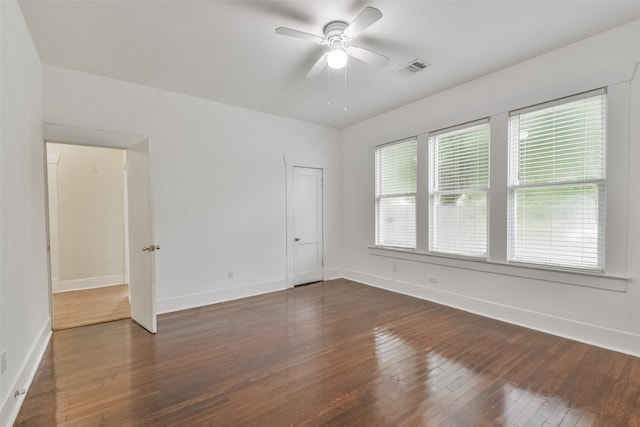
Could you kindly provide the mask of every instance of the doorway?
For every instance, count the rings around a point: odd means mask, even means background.
[[[287,191],[288,218],[287,222],[288,234],[288,245],[287,243],[289,265],[288,270],[288,286],[295,286],[322,281],[324,277],[324,254],[323,205],[324,169],[320,167],[311,167],[304,165],[287,165],[288,172]]]
[[[131,317],[135,322],[152,333],[157,332],[156,314],[154,265],[155,253],[160,247],[153,240],[153,228],[151,204],[151,183],[148,139],[144,136],[107,131],[80,128],[64,125],[45,123],[43,129],[45,143],[57,143],[78,146],[118,149],[126,160],[121,163],[121,173],[124,173],[123,198],[124,208],[121,212],[125,229],[124,248],[125,275],[128,283],[128,295]],[[50,277],[53,277],[55,258],[51,252],[51,240],[56,230],[47,217],[47,227],[48,249],[50,253]],[[99,238],[91,244],[100,248],[101,243]],[[47,216],[49,216],[49,206],[51,202],[47,196]],[[53,295],[54,283],[50,280],[50,288]],[[53,298],[51,298],[51,313],[53,318]]]
[[[119,149],[54,143],[48,142],[46,146],[47,164],[50,264],[52,299],[52,323],[55,330],[125,319],[130,317],[127,255],[128,251],[127,236],[125,169],[126,151]]]

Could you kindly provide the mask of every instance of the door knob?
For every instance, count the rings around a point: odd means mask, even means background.
[[[160,249],[160,246],[158,245],[152,245],[148,246],[143,246],[142,249],[143,252],[152,252]]]
[[[294,241],[296,241],[296,242],[300,240],[300,237],[296,237],[295,236]]]

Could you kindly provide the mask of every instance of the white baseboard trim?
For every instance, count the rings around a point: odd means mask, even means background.
[[[111,275],[96,277],[67,280],[52,279],[52,289],[54,293],[96,288],[121,284],[125,283],[125,274],[120,274],[118,275]]]
[[[283,290],[287,288],[286,280],[279,280],[269,282],[239,286],[235,288],[229,288],[200,293],[191,294],[168,298],[160,299],[157,302],[157,313],[160,314],[183,310],[252,296]]]
[[[331,280],[338,279],[343,277],[342,272],[342,270],[338,269],[324,269],[323,275],[325,281]]]
[[[342,270],[345,278],[398,293],[426,300],[483,316],[573,340],[608,349],[640,357],[640,335],[539,312],[506,305],[428,287],[352,270]]]
[[[12,426],[14,423],[41,361],[52,334],[51,327],[51,318],[49,317],[44,323],[36,340],[32,345],[25,359],[19,369],[16,379],[11,386],[7,388],[8,393],[3,402],[0,412],[0,426]],[[27,393],[17,396],[13,394],[18,390],[23,390]]]
[[[333,280],[335,279],[342,278],[342,269],[323,269],[323,281]],[[292,288],[296,286],[294,283],[294,279],[295,279],[293,274],[287,276],[287,280],[288,288]]]

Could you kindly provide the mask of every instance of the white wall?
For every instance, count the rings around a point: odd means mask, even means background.
[[[167,311],[284,288],[286,284],[286,210],[285,189],[286,181],[284,156],[315,159],[329,165],[329,170],[325,172],[325,278],[339,276],[341,267],[340,190],[340,134],[337,130],[88,74],[44,65],[44,112],[45,122],[149,136],[150,146],[153,204],[156,243],[162,247],[156,254],[156,283],[159,312]],[[234,279],[228,279],[228,270],[234,270]]]
[[[124,283],[125,273],[124,188],[123,171],[125,150],[50,143],[47,146],[48,159],[57,159],[57,163],[48,160],[49,179],[49,198],[50,240],[52,264],[52,282],[53,292]],[[54,265],[54,260],[58,260],[58,266]]]
[[[18,5],[15,1],[1,1],[0,5],[1,15],[1,80],[0,183],[0,233],[2,237],[0,249],[0,347],[7,354],[7,370],[1,375],[0,394],[0,425],[9,425],[15,417],[24,395],[14,399],[14,391],[25,388],[30,382],[50,334],[49,299],[45,225],[44,145],[42,141],[42,67]]]
[[[622,177],[622,194],[611,194],[621,201],[613,210],[622,212],[621,218],[629,217],[630,221],[612,225],[623,238],[609,242],[614,250],[621,254],[615,273],[632,276],[623,292],[552,282],[552,275],[544,272],[541,278],[517,277],[509,267],[496,266],[491,273],[444,266],[438,259],[423,256],[410,260],[404,256],[368,249],[373,242],[374,220],[373,170],[372,146],[505,112],[514,109],[597,87],[598,82],[623,80],[622,74],[632,75],[629,64],[640,60],[640,20],[635,22],[470,82],[347,128],[343,131],[344,155],[344,194],[345,264],[344,273],[346,277],[439,302],[493,317],[635,354],[640,354],[640,294],[636,277],[640,276],[640,228],[637,220],[640,216],[640,197],[637,191],[640,173],[636,167],[630,167],[628,195],[626,189],[626,177]],[[640,79],[637,75],[631,82],[630,150],[628,158],[631,165],[640,163]],[[594,286],[609,284],[610,280],[576,276],[573,281],[589,283]],[[621,163],[610,168],[609,172],[612,176],[626,169],[624,154]],[[429,78],[428,71],[412,78]],[[610,150],[625,150],[620,146],[611,146]],[[398,264],[398,272],[392,272],[392,264]],[[628,272],[625,247],[628,241]],[[437,279],[437,283],[428,282],[430,277]],[[626,129],[615,129],[624,135]]]

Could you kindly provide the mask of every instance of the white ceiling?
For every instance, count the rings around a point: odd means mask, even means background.
[[[42,61],[46,63],[311,122],[342,128],[480,76],[636,19],[640,18],[640,1],[401,1],[397,0],[375,1],[130,1],[112,0],[94,1],[20,0],[21,6]],[[351,59],[347,68],[346,112],[344,98],[344,76],[338,70],[328,77],[326,72],[311,80],[304,77],[322,51],[322,47],[302,40],[275,35],[275,27],[284,26],[319,35],[328,22],[334,20],[352,21],[366,5],[381,9],[384,17],[356,39],[359,45],[391,57],[391,63],[381,70]],[[433,65],[413,77],[401,76],[396,70],[417,57]]]

